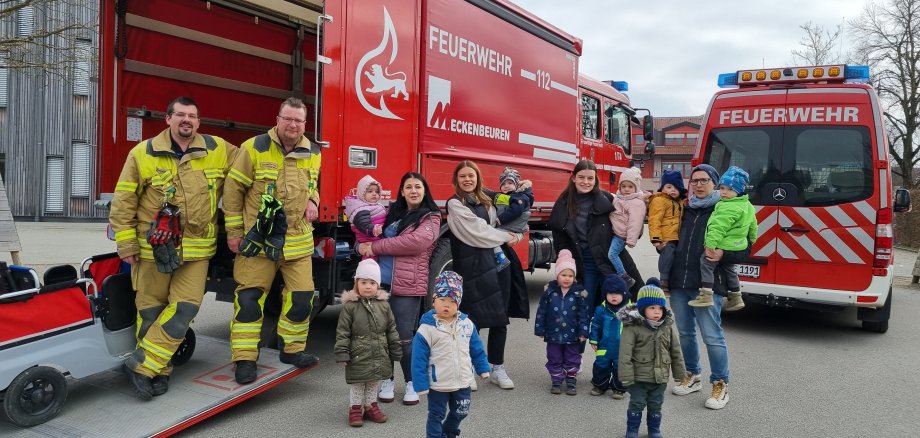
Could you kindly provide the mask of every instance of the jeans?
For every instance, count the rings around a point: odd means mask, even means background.
[[[659,252],[658,266],[659,272],[659,279],[663,281],[668,281],[671,268],[675,257],[676,245],[677,241],[671,241],[666,243],[664,247]]]
[[[397,333],[398,333],[402,350],[402,357],[400,364],[406,382],[411,381],[412,377],[411,367],[412,357],[412,343],[415,332],[418,326],[420,317],[419,313],[424,297],[420,296],[390,296],[389,303],[395,319]]]
[[[613,265],[617,273],[621,275],[626,273],[625,268],[619,256],[626,246],[626,240],[618,236],[614,236],[611,242],[610,248],[608,253],[608,257]]]
[[[705,343],[711,371],[710,382],[714,382],[721,379],[727,384],[729,380],[729,364],[727,348],[723,330],[721,326],[721,311],[722,299],[714,299],[714,304],[709,307],[691,307],[687,303],[699,295],[699,291],[695,289],[671,289],[671,304],[680,337],[681,348],[687,370],[693,374],[701,374],[700,355],[700,349],[697,338],[697,326],[699,326],[703,341]]]
[[[471,404],[471,389],[468,387],[451,392],[441,392],[434,390],[430,390],[428,394],[428,418],[426,428],[426,434],[427,438],[444,438],[445,432],[454,435],[460,435],[459,425],[462,420],[468,416]]]
[[[595,301],[598,287],[601,283],[601,274],[589,248],[582,248],[581,250],[583,266],[582,276],[584,283],[583,285],[587,293],[586,301],[589,305],[589,309],[593,309],[597,304]],[[593,316],[593,312],[589,312],[589,316]]]
[[[642,412],[647,406],[649,414],[657,414],[661,413],[665,390],[668,384],[664,383],[660,384],[643,382],[633,382],[628,388],[630,395],[628,410],[634,412]]]

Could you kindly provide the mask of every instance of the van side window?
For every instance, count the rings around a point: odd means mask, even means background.
[[[785,132],[785,153],[787,157],[795,157],[786,167],[792,171],[786,179],[795,179],[794,183],[802,188],[803,206],[823,206],[855,202],[870,197],[873,192],[872,153],[868,129],[864,127],[854,126],[788,126]]]
[[[600,120],[599,116],[600,106],[599,100],[593,97],[586,95],[582,95],[581,101],[582,105],[582,133],[584,137],[594,139],[599,139],[600,128],[599,124]]]
[[[782,127],[761,126],[750,127],[715,129],[709,134],[704,161],[717,169],[720,173],[725,171],[730,166],[737,166],[747,171],[750,176],[750,185],[748,191],[750,201],[756,205],[761,205],[759,188],[770,179],[769,175],[779,175],[779,168],[780,148],[782,140]]]
[[[604,136],[607,143],[615,144],[621,146],[627,154],[630,154],[630,135],[629,115],[620,107],[610,103],[605,103],[605,131]]]

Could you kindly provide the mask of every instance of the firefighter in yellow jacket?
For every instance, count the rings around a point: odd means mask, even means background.
[[[231,325],[231,354],[236,366],[234,379],[241,384],[251,383],[257,378],[256,365],[265,299],[279,269],[283,278],[282,304],[277,331],[284,346],[279,346],[281,362],[304,368],[317,364],[316,356],[304,352],[315,291],[312,273],[313,240],[311,223],[317,218],[319,201],[318,180],[321,158],[320,147],[304,137],[307,109],[301,100],[291,97],[281,104],[276,126],[268,132],[245,141],[229,171],[223,197],[223,204],[229,249],[235,253],[234,277],[238,285],[235,294],[234,316]]]
[[[155,137],[141,142],[130,151],[116,186],[110,212],[110,222],[114,231],[119,256],[132,266],[132,282],[137,293],[135,302],[138,310],[137,349],[126,360],[124,368],[139,398],[147,400],[167,392],[172,356],[183,341],[190,322],[198,312],[204,292],[209,259],[216,253],[216,222],[218,199],[228,168],[238,148],[218,137],[198,134],[199,116],[197,104],[190,98],[178,97],[169,104],[165,120],[169,127]]]

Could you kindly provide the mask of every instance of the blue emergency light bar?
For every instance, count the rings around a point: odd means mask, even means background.
[[[867,66],[845,66],[845,78],[848,80],[857,80],[868,81],[870,76],[869,67]]]
[[[624,81],[614,81],[610,80],[605,82],[608,84],[618,91],[623,92],[629,91],[628,90],[628,82]]]
[[[869,78],[869,66],[850,66],[839,64],[837,65],[830,65],[806,67],[791,67],[764,69],[744,70],[731,73],[719,74],[717,85],[721,88],[733,88],[741,86],[753,86],[785,83],[824,82],[867,82]]]

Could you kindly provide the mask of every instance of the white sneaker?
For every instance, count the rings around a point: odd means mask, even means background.
[[[717,410],[725,407],[729,400],[729,397],[727,393],[727,385],[722,379],[713,383],[712,389],[710,397],[706,400],[705,405],[706,408]]]
[[[514,389],[514,384],[512,380],[508,377],[505,367],[502,365],[493,365],[490,377],[490,381],[498,386],[503,389]]]
[[[394,392],[396,388],[392,379],[388,379],[382,381],[381,387],[378,393],[378,399],[380,402],[387,403],[393,402],[395,396]]]
[[[700,391],[702,389],[701,374],[694,374],[690,375],[688,374],[680,383],[672,388],[672,393],[680,396],[687,395],[694,392]]]
[[[402,401],[404,405],[417,405],[419,402],[419,397],[414,388],[413,384],[410,380],[406,385],[405,393]]]

